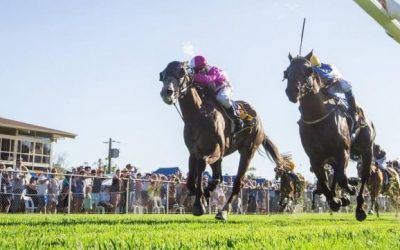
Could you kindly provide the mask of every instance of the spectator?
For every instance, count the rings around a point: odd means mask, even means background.
[[[120,205],[120,213],[125,213],[126,208],[126,204],[127,192],[128,184],[130,177],[130,176],[127,169],[126,168],[121,171],[121,186]]]
[[[110,203],[111,199],[110,191],[110,187],[104,187],[104,188],[101,193],[100,193],[98,206],[104,208],[106,212],[111,212],[113,205]]]
[[[154,203],[154,198],[160,198],[160,191],[159,187],[160,183],[159,182],[158,177],[156,174],[152,174],[150,178],[150,183],[148,186],[148,203],[149,211],[152,211],[154,205],[157,205],[155,204]]]
[[[138,173],[136,177],[135,186],[135,201],[136,205],[142,205],[142,196],[143,184],[143,180],[141,180],[142,177],[140,173]]]
[[[94,205],[95,207],[100,200],[100,195],[102,184],[105,179],[104,175],[104,171],[102,167],[98,168],[96,172],[96,176],[93,180],[92,195]]]
[[[12,196],[11,191],[12,193],[12,188],[11,184],[12,180],[12,168],[10,167],[6,169],[6,168],[4,164],[0,164],[0,176],[1,180],[0,191],[0,212],[3,213],[8,213],[11,205]]]
[[[14,198],[11,205],[11,209],[10,207],[11,212],[17,212],[22,211],[21,206],[21,201],[22,197],[21,195],[23,191],[24,191],[26,186],[25,173],[23,173],[21,168],[22,160],[20,157],[16,162],[16,165],[13,173],[12,192],[14,194]]]
[[[73,176],[72,179],[72,187],[71,185],[73,196],[72,200],[73,208],[73,213],[77,213],[81,212],[83,203],[85,187],[85,179],[84,177],[85,173],[84,169],[79,172],[79,176]]]
[[[48,211],[46,210],[48,197],[47,198],[48,191],[49,179],[47,174],[45,173],[39,173],[38,180],[37,190],[38,196],[38,202],[39,200],[38,207],[38,211],[41,213],[45,213]]]
[[[85,197],[83,203],[85,213],[86,213],[90,212],[93,208],[92,190],[91,186],[86,186],[85,189]]]
[[[122,184],[120,176],[120,170],[118,169],[115,174],[112,180],[112,185],[111,183],[110,191],[111,201],[110,201],[112,206],[111,211],[112,213],[116,213],[116,211],[120,203],[120,201],[121,193],[120,195]]]
[[[58,198],[60,189],[60,180],[58,179],[57,172],[57,171],[54,167],[51,171],[48,187],[48,206],[47,211],[50,213],[57,213]]]
[[[149,197],[148,188],[149,190],[150,180],[151,174],[147,173],[142,183],[143,184],[142,189],[141,196],[142,202],[142,206],[147,207],[149,206]]]
[[[64,212],[67,212],[68,207],[68,203],[72,198],[73,197],[69,197],[69,189],[71,178],[72,171],[67,171],[66,175],[62,183],[61,187],[61,191],[59,197],[59,205]]]
[[[29,182],[26,188],[26,196],[31,197],[33,204],[34,207],[38,207],[39,204],[39,200],[37,188],[37,178],[33,177],[31,177]]]

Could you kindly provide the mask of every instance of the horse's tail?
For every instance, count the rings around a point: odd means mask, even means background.
[[[265,135],[264,139],[262,143],[262,144],[264,148],[267,153],[268,158],[273,160],[277,166],[283,166],[286,160],[285,159],[279,152],[277,148],[267,135]]]

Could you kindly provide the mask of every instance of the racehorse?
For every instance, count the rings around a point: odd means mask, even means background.
[[[223,157],[238,151],[240,155],[240,160],[236,178],[233,185],[232,193],[221,211],[217,212],[216,219],[225,220],[232,201],[235,196],[239,194],[242,180],[257,149],[261,144],[278,166],[284,165],[285,160],[280,154],[277,148],[265,133],[261,121],[256,112],[248,103],[241,101],[236,102],[249,114],[256,120],[253,126],[232,135],[232,123],[223,108],[218,105],[213,94],[205,94],[206,89],[200,90],[198,86],[193,82],[187,62],[172,61],[160,74],[160,81],[164,82],[160,95],[165,103],[171,105],[178,101],[184,123],[184,140],[189,152],[189,171],[187,181],[187,186],[190,191],[196,195],[192,211],[193,215],[199,216],[205,213],[205,209],[203,203],[203,197],[209,197],[210,194],[222,180],[222,172],[221,165]],[[212,169],[212,179],[205,190],[203,188],[202,179],[203,173],[207,165],[210,165]]]
[[[289,54],[290,66],[284,71],[284,76],[287,81],[286,94],[291,102],[300,104],[301,119],[298,123],[301,140],[304,149],[310,160],[311,167],[317,178],[322,191],[325,196],[332,211],[338,211],[340,207],[348,205],[351,201],[346,197],[337,197],[335,190],[337,182],[343,190],[351,195],[356,195],[356,188],[348,183],[348,179],[345,173],[350,155],[356,155],[362,159],[362,171],[361,186],[357,196],[356,219],[362,221],[366,219],[367,215],[363,208],[364,200],[363,193],[366,184],[370,175],[370,169],[372,158],[372,147],[375,136],[375,131],[372,122],[367,120],[361,108],[358,108],[359,117],[363,125],[357,128],[355,138],[351,139],[350,134],[350,126],[348,123],[348,116],[342,105],[338,104],[337,100],[323,91],[323,84],[319,76],[314,71],[310,62],[312,51],[305,57],[298,56],[294,58]],[[328,185],[324,169],[325,164],[331,165],[334,171],[334,178],[331,186]]]
[[[280,178],[280,199],[279,203],[280,207],[280,212],[283,212],[287,210],[290,212],[294,212],[294,205],[298,204],[298,203],[302,196],[304,192],[305,188],[305,180],[303,176],[299,173],[294,174],[298,177],[295,177],[291,174],[284,168],[276,169],[276,173],[275,178],[278,179]]]
[[[371,200],[371,205],[369,211],[370,214],[376,213],[379,218],[379,204],[376,198],[381,194],[389,197],[393,206],[395,207],[396,213],[398,213],[398,209],[400,200],[399,201],[400,195],[400,181],[398,173],[392,167],[392,162],[387,162],[387,171],[391,174],[389,179],[388,184],[384,185],[384,175],[382,171],[375,164],[371,164],[371,174],[370,178],[367,183],[367,188],[369,192]],[[361,168],[359,162],[357,165],[358,174],[361,175]]]

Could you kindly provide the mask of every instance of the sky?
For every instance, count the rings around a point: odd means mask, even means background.
[[[399,111],[399,70],[400,46],[386,35],[381,27],[354,2],[345,0],[275,0],[161,1],[80,1],[76,0],[44,1],[13,1],[0,1],[0,82],[2,93],[1,117],[62,130],[78,134],[76,139],[59,140],[54,146],[53,158],[64,157],[67,167],[77,166],[87,162],[91,164],[107,156],[107,145],[103,143],[110,137],[120,142],[114,146],[120,149],[120,158],[113,161],[121,167],[128,163],[135,164],[143,173],[160,167],[179,166],[183,171],[187,171],[188,152],[183,141],[183,123],[175,109],[162,101],[159,94],[162,86],[158,79],[159,73],[172,60],[189,60],[191,54],[201,54],[207,57],[209,64],[218,66],[226,71],[234,88],[235,99],[246,100],[255,107],[262,119],[266,132],[282,152],[291,152],[298,165],[296,170],[312,181],[313,177],[309,170],[309,162],[301,145],[297,123],[299,116],[297,105],[289,102],[285,94],[286,82],[282,82],[283,71],[288,65],[288,53],[298,54],[302,20],[307,18],[303,48],[303,55],[313,49],[323,62],[334,64],[352,84],[356,99],[365,109],[377,128],[377,141],[387,152],[390,159],[400,156]],[[251,164],[256,175],[272,178],[274,166],[269,159],[256,155]],[[223,174],[235,174],[238,166],[238,153],[223,160]],[[356,174],[354,166],[350,165],[348,170],[350,177]]]

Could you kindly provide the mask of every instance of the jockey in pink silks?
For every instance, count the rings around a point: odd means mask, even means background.
[[[226,73],[222,70],[214,66],[209,66],[205,58],[201,55],[197,55],[190,61],[190,65],[194,72],[194,82],[204,86],[212,89],[216,95],[216,99],[226,110],[229,116],[234,119],[235,127],[235,132],[239,131],[244,128],[244,123],[240,118],[236,109],[234,103],[232,99],[232,88],[228,80]]]

